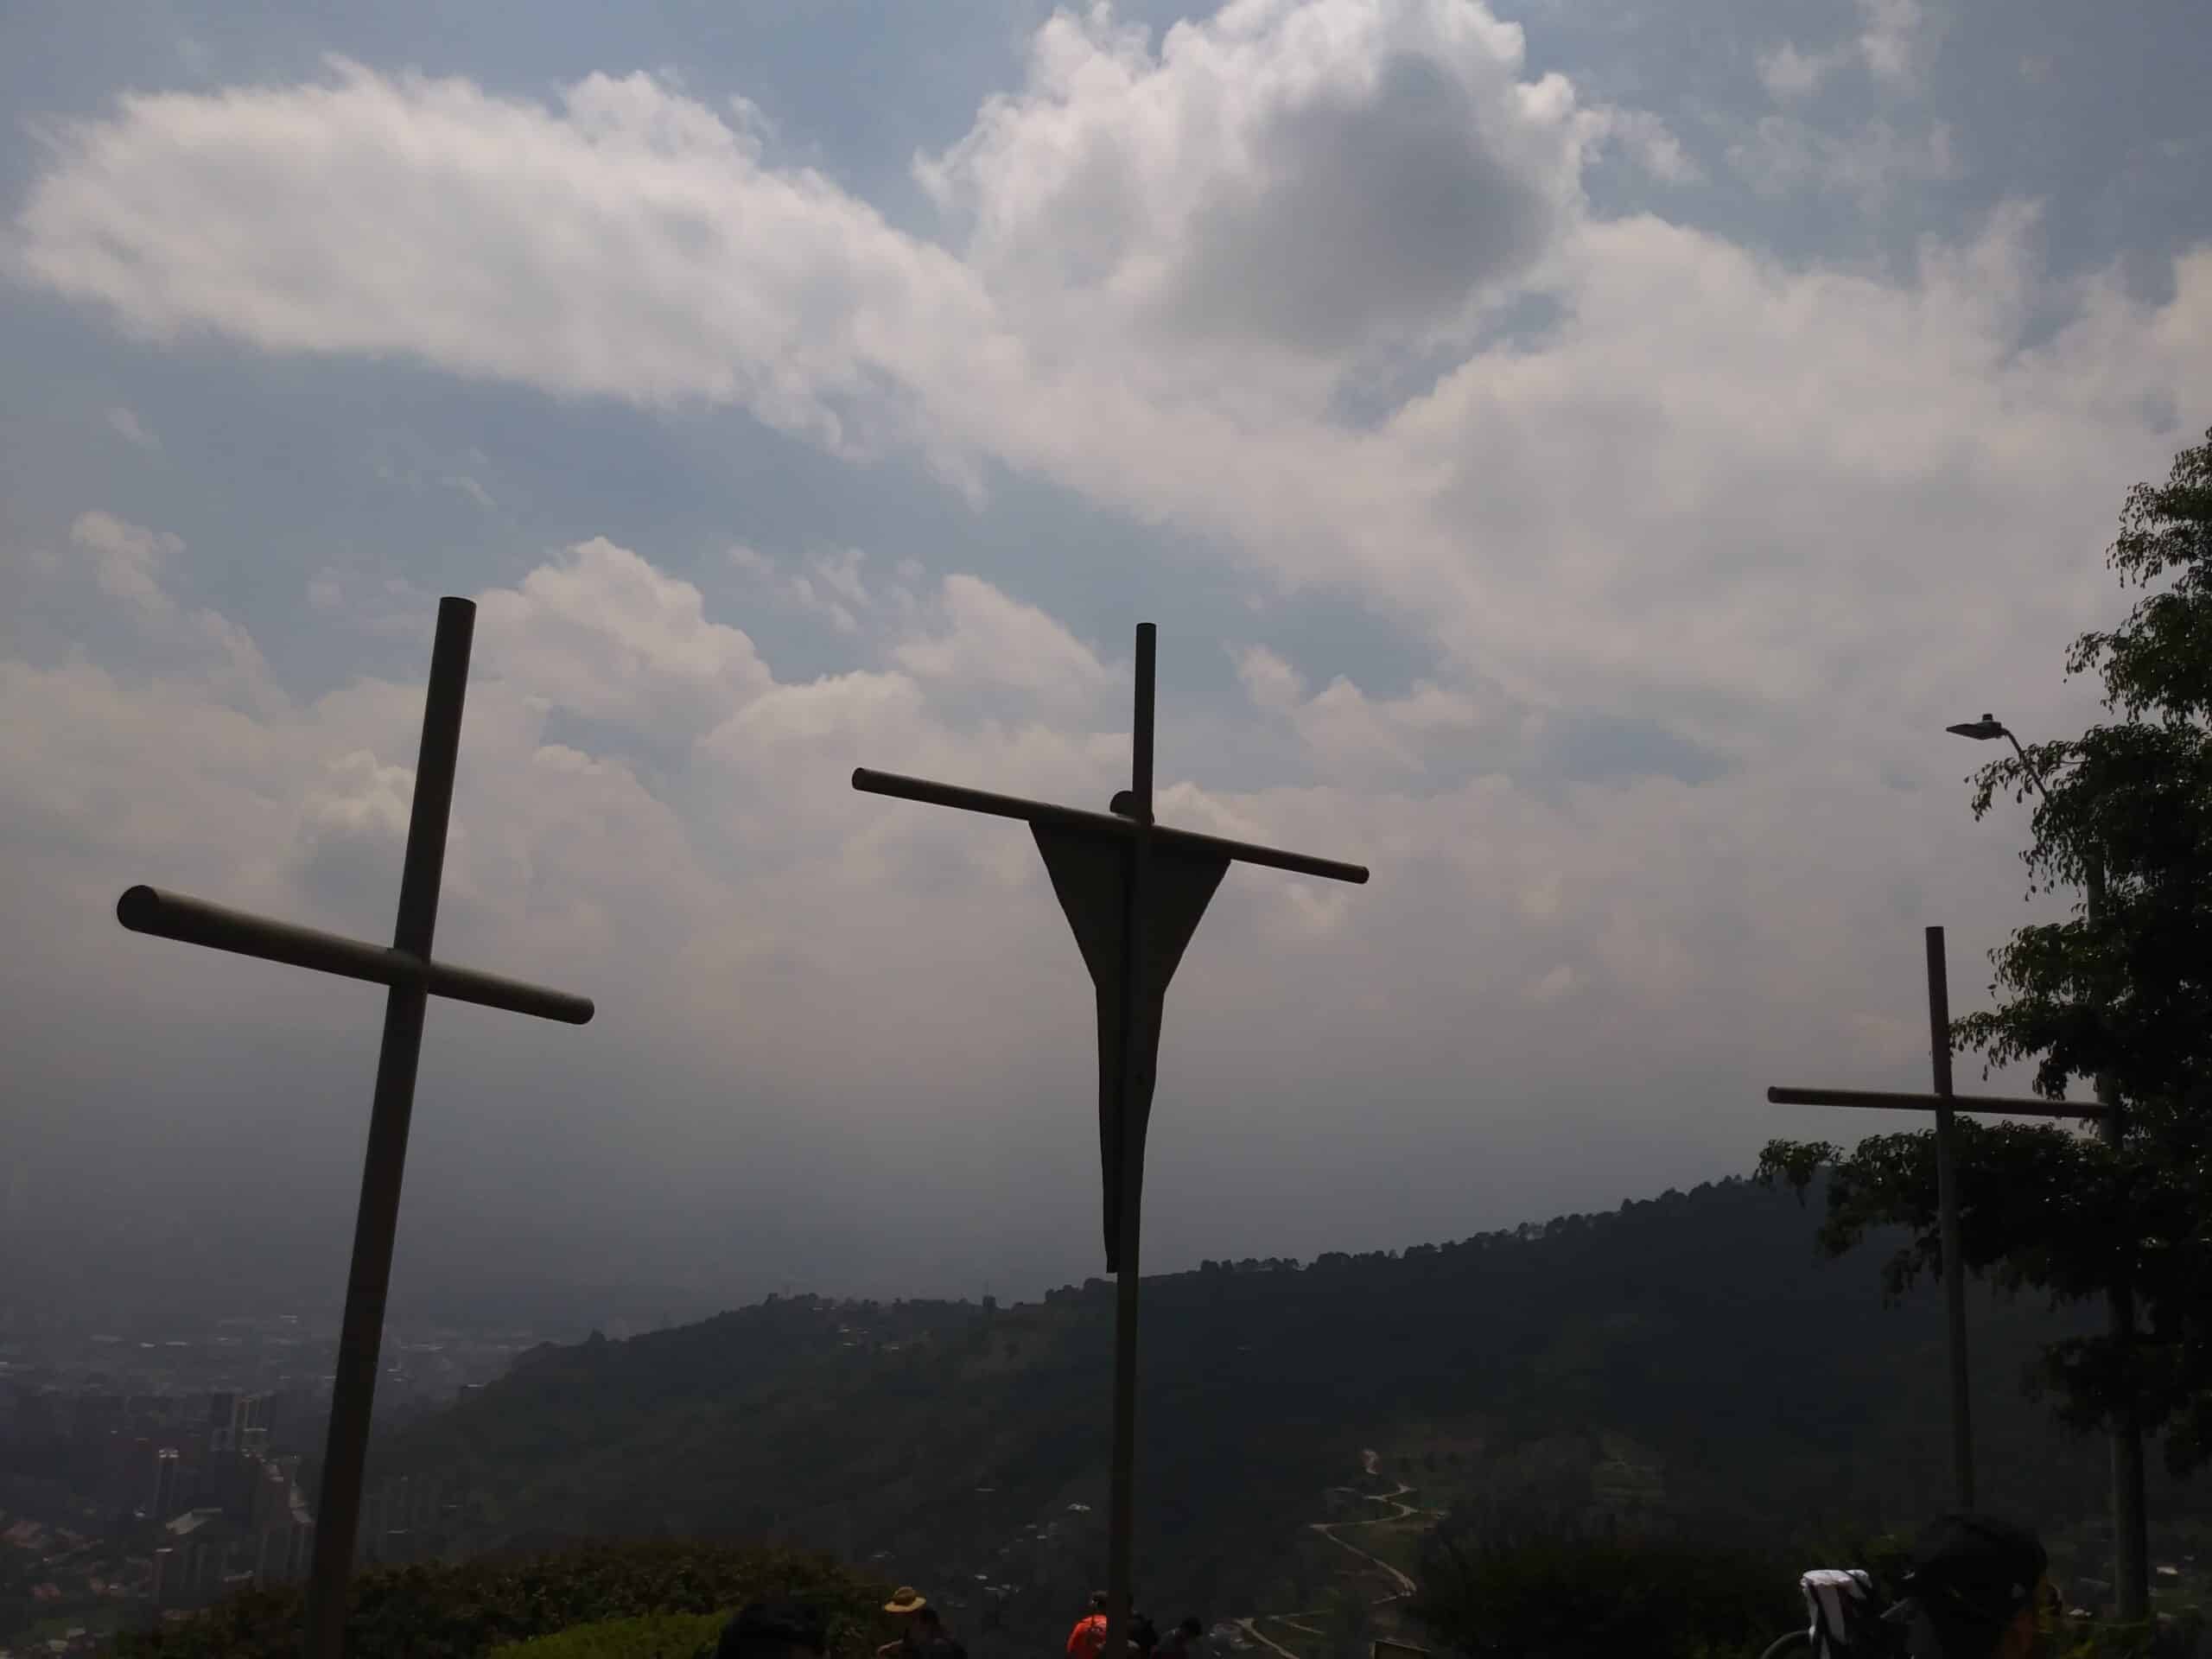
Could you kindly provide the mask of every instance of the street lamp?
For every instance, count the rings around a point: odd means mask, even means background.
[[[2032,785],[2048,800],[2049,795],[2039,771],[2027,756],[2017,736],[2005,725],[1986,712],[1976,721],[1949,725],[1945,728],[1947,732],[1976,741],[1992,741],[2000,737],[2010,741]],[[2095,890],[2092,896],[2093,906],[2101,902],[2101,878],[2100,873],[2099,878],[2089,885]]]
[[[2120,1619],[2138,1622],[2149,1617],[2146,1504],[2141,1434],[2132,1392],[2115,1403],[2112,1436],[2116,1592]],[[1979,720],[1947,726],[1948,732],[1980,742],[2002,737],[2011,741],[2030,781],[2047,803],[2051,799],[2042,775],[2012,731],[1986,711]],[[2135,1322],[2132,1287],[2122,1279],[2108,1291],[2109,1332],[2123,1357],[2133,1348]],[[2094,933],[2101,921],[2106,899],[2106,874],[2101,850],[2092,847],[2083,855],[2084,918]],[[2124,1123],[2117,1092],[2107,1076],[2094,1078],[2094,1091],[2104,1109],[2099,1122],[2101,1137],[2116,1152],[2122,1143]]]

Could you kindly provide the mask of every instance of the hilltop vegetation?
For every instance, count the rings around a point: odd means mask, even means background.
[[[1162,1614],[1235,1615],[1309,1605],[1342,1562],[1305,1530],[1371,1446],[1383,1454],[1378,1477],[1414,1485],[1422,1510],[1559,1516],[1762,1546],[1912,1524],[1944,1503],[1948,1482],[1938,1308],[1924,1294],[1885,1310],[1876,1286],[1885,1237],[1835,1262],[1813,1249],[1818,1208],[1748,1183],[1727,1182],[1592,1215],[1383,1255],[1216,1264],[1146,1284],[1137,1580],[1141,1600]],[[1023,1306],[779,1300],[673,1331],[543,1352],[470,1402],[412,1427],[378,1450],[385,1471],[449,1471],[466,1491],[457,1547],[485,1548],[595,1535],[787,1536],[938,1590],[979,1655],[1054,1641],[1102,1567],[1112,1298],[1103,1279]],[[2039,1344],[2062,1326],[2039,1304],[1975,1300],[1977,1423],[1986,1503],[2036,1518],[2056,1535],[2096,1521],[2105,1499],[2101,1446],[2070,1437],[2018,1387]],[[1429,1513],[1366,1545],[1410,1564]]]
[[[1482,1659],[1530,1659],[1531,1656],[1635,1654],[1642,1659],[1689,1659],[1761,1652],[1777,1634],[1802,1623],[1802,1604],[1795,1582],[1802,1565],[1780,1554],[1676,1540],[1603,1541],[1554,1535],[1463,1537],[1446,1528],[1437,1534],[1425,1556],[1420,1617],[1452,1650]]]
[[[794,1595],[815,1601],[828,1616],[836,1659],[860,1659],[889,1635],[880,1611],[886,1591],[823,1556],[780,1550],[652,1542],[588,1546],[558,1553],[370,1571],[357,1577],[351,1589],[346,1650],[350,1659],[471,1659],[496,1647],[602,1622],[655,1615],[658,1626],[681,1628],[688,1639],[713,1628],[717,1618],[752,1599]],[[119,1641],[119,1659],[296,1659],[302,1642],[303,1596],[297,1586],[238,1596],[193,1618]],[[632,1643],[620,1651],[642,1656],[652,1649]],[[578,1653],[590,1654],[589,1644],[570,1638]]]

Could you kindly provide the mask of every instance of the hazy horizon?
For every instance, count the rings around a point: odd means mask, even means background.
[[[1036,1303],[1051,1292],[1108,1280],[1099,1262],[1059,1273],[1014,1260],[979,1255],[935,1264],[915,1274],[877,1264],[868,1251],[801,1257],[787,1248],[769,1249],[758,1259],[684,1261],[677,1252],[641,1258],[631,1273],[596,1271],[563,1257],[541,1264],[483,1233],[455,1249],[448,1231],[443,1260],[425,1249],[398,1274],[389,1317],[397,1324],[512,1325],[575,1332],[619,1323],[634,1331],[694,1321],[756,1304],[772,1295],[819,1295],[834,1300]],[[112,1313],[143,1332],[168,1325],[201,1329],[218,1318],[304,1314],[335,1320],[343,1300],[345,1262],[320,1215],[270,1223],[212,1226],[206,1217],[179,1217],[168,1227],[108,1240],[99,1255],[33,1228],[5,1237],[16,1273],[0,1304],[88,1326]],[[1644,1193],[1430,1235],[1348,1244],[1324,1240],[1294,1250],[1255,1232],[1243,1247],[1210,1255],[1145,1260],[1146,1277],[1192,1272],[1205,1262],[1287,1259],[1306,1267],[1325,1253],[1391,1254],[1577,1214],[1596,1214],[1749,1173],[1732,1168]],[[161,1274],[149,1276],[148,1261],[164,1262]]]

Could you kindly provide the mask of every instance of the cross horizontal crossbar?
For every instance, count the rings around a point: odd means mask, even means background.
[[[2106,1109],[2094,1103],[2060,1102],[2034,1097],[2009,1097],[1783,1087],[1770,1087],[1766,1092],[1770,1103],[1931,1111],[1946,1103],[1953,1110],[2003,1115],[2092,1119],[2103,1117]]]
[[[863,791],[1039,823],[1052,824],[1110,837],[1127,838],[1138,833],[1138,823],[1119,817],[862,768],[853,772],[853,787]],[[1198,833],[1153,825],[1148,833],[1154,846],[1177,847],[1244,862],[1356,884],[1367,883],[1370,872],[1364,867]]]
[[[591,999],[422,958],[397,950],[239,912],[141,884],[126,890],[117,904],[118,919],[130,931],[379,984],[419,988],[428,995],[577,1025],[589,1023],[596,1009]]]

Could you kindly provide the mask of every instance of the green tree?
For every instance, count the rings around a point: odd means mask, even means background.
[[[2110,1423],[2131,1399],[2145,1429],[2164,1430],[2167,1462],[2180,1472],[2212,1456],[2212,430],[2202,444],[2181,452],[2165,484],[2139,484],[2128,494],[2108,562],[2125,584],[2146,591],[2116,629],[2083,633],[2068,653],[2068,673],[2098,677],[2108,719],[2075,738],[2032,745],[1987,765],[1972,779],[1977,818],[2004,797],[2032,804],[2031,843],[2023,854],[2031,893],[2075,890],[2083,895],[2066,920],[2021,927],[1993,956],[1999,1006],[1955,1022],[1955,1039],[1992,1065],[2031,1062],[2036,1091],[2059,1099],[2075,1079],[2098,1078],[2125,1110],[2116,1146],[2049,1126],[1959,1124],[1959,1181],[1966,1265],[2004,1284],[2075,1301],[2132,1284],[2140,1306],[2137,1339],[2124,1348],[2107,1334],[2071,1337],[2045,1349],[2037,1382],[2053,1387],[2063,1416],[2080,1427]],[[1940,1267],[1933,1133],[1924,1132],[1868,1137],[1847,1154],[1830,1143],[1772,1142],[1761,1156],[1761,1178],[1805,1185],[1827,1169],[1823,1246],[1840,1253],[1876,1227],[1903,1225],[1909,1236],[1884,1268],[1892,1294]]]

